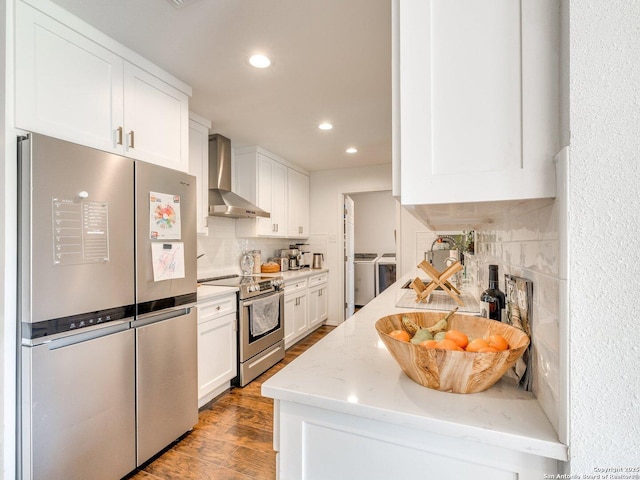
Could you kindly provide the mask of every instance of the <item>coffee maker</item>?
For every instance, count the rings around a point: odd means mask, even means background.
[[[302,257],[299,249],[295,248],[291,248],[289,249],[285,249],[281,251],[281,257],[288,257],[289,261],[289,270],[297,270],[301,268]]]

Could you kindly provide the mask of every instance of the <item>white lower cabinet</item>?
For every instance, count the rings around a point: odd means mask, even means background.
[[[518,451],[476,442],[468,438],[461,438],[430,432],[416,427],[379,421],[288,401],[280,400],[275,402],[274,447],[278,453],[277,476],[281,479],[358,479],[377,480],[427,478],[438,479],[511,480],[535,480],[552,477],[551,473],[559,471],[556,460]]]
[[[310,277],[308,294],[309,300],[309,305],[308,309],[309,313],[308,318],[308,324],[311,329],[318,326],[328,318],[327,275],[328,274],[324,273],[313,277]]]
[[[327,286],[328,274],[326,271],[311,276],[285,281],[285,311],[284,315],[285,329],[285,348],[288,348],[320,326],[328,317],[328,307]]]
[[[307,301],[308,297],[307,286],[307,279],[305,278],[290,282],[285,284],[285,295],[284,299],[285,307],[284,317],[285,327],[285,348],[287,348],[304,335],[307,331]]]
[[[198,302],[198,407],[202,406],[229,388],[231,379],[237,375],[237,317],[236,294],[232,294]]]

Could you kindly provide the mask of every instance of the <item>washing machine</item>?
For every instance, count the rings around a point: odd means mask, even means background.
[[[378,254],[374,253],[354,253],[354,304],[358,307],[364,306],[375,297],[376,293],[375,280],[375,272],[376,262],[378,258]]]
[[[386,253],[377,258],[375,264],[375,294],[376,296],[382,292],[396,281],[396,257],[395,253]]]

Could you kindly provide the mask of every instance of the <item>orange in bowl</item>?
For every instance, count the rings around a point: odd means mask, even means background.
[[[411,338],[409,334],[404,330],[400,329],[395,329],[397,330],[390,331],[388,335],[393,338],[401,341],[408,342],[409,342],[410,338]]]
[[[503,336],[499,334],[488,335],[487,340],[489,346],[494,348],[499,351],[504,351],[509,348],[509,344],[507,340]]]
[[[484,339],[480,338],[476,338],[469,342],[466,348],[467,353],[468,352],[477,352],[481,349],[488,347],[489,347],[489,343]]]
[[[466,349],[468,342],[468,337],[464,333],[457,330],[449,330],[445,332],[445,338],[453,342],[462,349]]]

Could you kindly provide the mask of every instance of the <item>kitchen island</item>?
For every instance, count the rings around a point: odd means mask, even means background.
[[[373,479],[410,478],[539,479],[558,472],[558,460],[567,460],[568,448],[558,440],[558,436],[533,394],[501,381],[485,392],[464,395],[437,391],[416,384],[405,375],[380,340],[374,326],[379,317],[411,310],[394,306],[404,293],[400,287],[409,279],[406,275],[302,355],[263,384],[261,394],[274,399],[274,448],[278,453],[278,474],[280,479]]]

